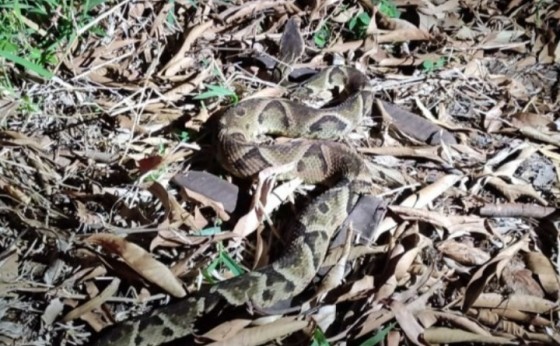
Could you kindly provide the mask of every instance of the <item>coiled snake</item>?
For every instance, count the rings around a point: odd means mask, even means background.
[[[193,333],[193,324],[199,316],[210,312],[223,302],[236,306],[248,303],[264,308],[299,294],[313,279],[326,254],[331,236],[343,222],[361,194],[369,192],[370,182],[369,173],[361,157],[345,145],[332,140],[343,136],[353,130],[372,109],[373,94],[362,88],[367,78],[356,69],[344,67],[330,67],[308,81],[301,90],[313,91],[348,85],[359,88],[340,105],[331,108],[315,109],[284,99],[249,99],[228,110],[219,121],[219,157],[224,167],[234,175],[242,177],[253,177],[259,172],[269,167],[292,166],[291,170],[283,174],[281,178],[299,177],[308,183],[333,182],[332,186],[312,201],[301,214],[293,229],[294,238],[289,247],[278,260],[267,266],[240,276],[218,283],[194,296],[155,310],[149,315],[135,320],[125,321],[103,332],[95,345],[129,346],[136,345],[159,345]],[[303,43],[294,21],[290,19],[285,30],[282,47],[286,37]],[[262,136],[277,135],[295,138],[291,141],[280,144],[261,141]],[[287,63],[292,62],[299,54],[287,53],[280,59]]]

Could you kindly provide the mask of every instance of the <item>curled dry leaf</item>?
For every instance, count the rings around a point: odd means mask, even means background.
[[[540,283],[548,295],[558,298],[560,294],[559,295],[560,285],[560,279],[553,265],[549,259],[541,253],[535,252],[529,252],[525,254],[525,260],[527,264],[528,269],[538,277]]]
[[[510,184],[506,182],[500,178],[494,177],[488,177],[486,181],[488,184],[500,192],[503,196],[507,198],[509,202],[514,202],[522,197],[528,197],[534,199],[542,205],[547,205],[548,203],[532,186],[527,184],[517,185]]]
[[[528,243],[528,237],[524,237],[524,238],[501,252],[489,262],[477,270],[467,285],[462,307],[463,311],[467,311],[476,300],[478,296],[482,293],[487,282],[496,275],[500,275],[503,268],[519,250],[525,247]]]
[[[465,316],[450,312],[442,312],[436,311],[432,314],[439,320],[444,320],[462,329],[475,333],[479,335],[489,336],[492,334],[480,326],[480,324]]]
[[[274,189],[274,193],[271,193],[276,174],[287,172],[293,169],[293,164],[289,164],[279,167],[271,167],[259,172],[257,186],[254,194],[249,212],[239,219],[232,232],[241,237],[245,237],[249,234],[255,231],[264,219],[266,215],[270,213],[284,202],[303,181],[300,179],[295,179],[287,182]]]
[[[430,202],[445,192],[461,179],[463,176],[451,174],[442,177],[432,184],[413,194],[404,200],[399,206],[417,208],[422,208]],[[375,241],[385,232],[393,229],[397,224],[395,220],[391,217],[386,217],[373,234],[373,241]]]
[[[522,128],[528,126],[536,129],[545,130],[553,123],[549,118],[544,115],[535,113],[527,112],[521,112],[513,115],[511,121],[514,126],[518,128]]]
[[[252,322],[252,320],[244,319],[235,319],[228,321],[224,322],[207,332],[203,335],[204,337],[214,341],[223,341],[233,337],[239,332],[250,325]]]
[[[507,309],[540,314],[549,313],[557,309],[558,309],[558,303],[547,300],[546,299],[527,295],[511,295],[508,297],[504,297],[503,295],[495,293],[486,293],[481,295],[473,302],[472,307],[478,307],[494,309]]]
[[[166,266],[152,257],[150,253],[134,243],[131,243],[120,237],[110,234],[96,234],[85,239],[89,243],[102,246],[106,250],[118,256],[129,266],[145,279],[159,287],[175,297],[183,297],[187,294],[181,283]]]
[[[108,286],[98,295],[81,305],[72,310],[65,315],[62,320],[65,322],[73,320],[96,308],[100,307],[105,301],[114,295],[117,291],[120,281],[119,279],[114,279],[109,286]]]
[[[339,286],[342,282],[344,278],[345,270],[347,263],[351,247],[353,232],[351,228],[347,231],[345,242],[343,246],[343,252],[338,261],[329,271],[326,276],[322,281],[316,295],[320,300],[331,290]]]
[[[535,326],[550,326],[552,322],[549,320],[540,316],[536,316],[531,313],[526,313],[518,310],[510,309],[483,309],[480,308],[476,309],[470,309],[467,314],[474,317],[479,321],[487,325],[496,325],[500,321],[505,319],[518,322],[529,323]]]
[[[460,243],[456,241],[452,240],[447,240],[442,242],[437,245],[437,249],[441,252],[446,256],[464,265],[471,266],[477,265],[481,265],[485,263],[490,259],[490,255],[484,251],[479,249],[475,247],[470,244]]]
[[[521,294],[530,295],[543,298],[545,294],[539,283],[533,278],[533,274],[530,270],[523,268],[521,263],[517,263],[520,261],[513,261],[504,267],[501,277],[501,282],[512,292],[516,294]]]
[[[488,235],[485,225],[485,220],[476,216],[451,215],[431,211],[397,206],[393,206],[389,208],[394,212],[398,213],[400,217],[406,220],[410,220],[421,221],[445,228],[455,237],[470,233],[479,233],[483,235]]]
[[[346,293],[343,294],[338,297],[336,303],[341,302],[352,299],[361,294],[365,292],[371,291],[374,287],[374,277],[367,275],[362,278],[354,282],[349,285],[350,286]]]
[[[423,344],[420,338],[424,331],[424,328],[419,324],[410,308],[406,305],[402,303],[394,300],[391,304],[391,310],[395,313],[395,317],[401,327],[405,333],[407,337],[413,344],[421,346]]]

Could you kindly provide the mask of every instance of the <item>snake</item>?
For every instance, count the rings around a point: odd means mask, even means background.
[[[362,157],[348,145],[339,140],[357,127],[370,114],[374,99],[373,94],[364,87],[367,77],[356,68],[343,66],[330,66],[299,86],[297,94],[313,94],[322,90],[347,89],[352,94],[333,107],[314,108],[286,98],[257,98],[247,99],[228,109],[218,121],[218,158],[224,168],[236,177],[255,177],[265,169],[286,168],[278,175],[278,179],[299,178],[309,184],[326,184],[327,188],[310,202],[302,211],[290,229],[291,241],[283,254],[269,265],[263,267],[201,289],[194,295],[156,309],[149,314],[121,322],[103,330],[93,345],[132,346],[150,346],[159,345],[194,334],[196,320],[224,305],[239,306],[246,304],[261,308],[266,308],[295,297],[307,287],[315,276],[328,250],[330,239],[348,216],[360,196],[369,192],[371,183],[370,173]],[[285,48],[287,40],[302,42],[296,22],[289,19],[284,30],[281,46]],[[282,55],[283,66],[287,66],[300,54],[291,50]],[[289,137],[288,141],[280,142],[273,139],[278,136]]]

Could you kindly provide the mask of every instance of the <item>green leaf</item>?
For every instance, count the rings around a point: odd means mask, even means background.
[[[237,262],[234,261],[224,249],[222,243],[217,243],[219,254],[217,258],[213,260],[207,268],[202,271],[203,276],[211,283],[214,283],[215,281],[211,275],[214,270],[216,270],[219,265],[225,266],[230,272],[236,276],[242,275],[245,271],[239,266]]]
[[[18,49],[17,45],[16,45],[11,42],[7,40],[0,40],[0,50],[2,50],[10,53],[15,54],[17,53]]]
[[[400,17],[400,12],[397,7],[393,2],[392,0],[381,0],[379,4],[379,11],[385,15],[391,18],[396,18]]]
[[[180,138],[181,142],[185,142],[186,143],[190,141],[190,136],[189,132],[185,131],[182,131],[180,134]]]
[[[212,275],[210,274],[216,269],[220,262],[221,261],[219,257],[215,259],[203,270],[202,269],[202,274],[209,283],[215,283],[215,281]]]
[[[245,271],[240,267],[238,263],[231,258],[228,253],[224,251],[220,251],[220,257],[222,261],[222,263],[235,275],[233,276],[238,276],[242,275]]]
[[[84,12],[86,13],[90,11],[97,6],[101,4],[105,3],[106,0],[87,0],[85,5],[84,8]]]
[[[430,73],[442,68],[445,64],[446,63],[446,59],[445,57],[441,57],[434,61],[430,59],[427,59],[422,62],[422,68],[426,73]]]
[[[234,104],[238,102],[238,97],[234,92],[227,88],[220,85],[209,85],[207,86],[209,90],[198,95],[193,98],[193,99],[198,100],[203,100],[214,97],[230,97],[234,100]]]
[[[378,344],[384,340],[389,332],[395,327],[396,323],[397,322],[393,322],[386,327],[377,332],[375,335],[361,343],[359,346],[373,346]]]
[[[311,346],[330,346],[330,344],[325,336],[323,332],[320,328],[316,328],[314,332],[313,339]]]
[[[198,236],[210,236],[219,234],[223,232],[221,228],[219,227],[210,227],[197,231],[196,231],[191,234]]]
[[[371,19],[368,13],[367,12],[363,12],[359,14],[358,14],[357,18],[361,23],[361,24],[366,26],[369,25]]]
[[[424,60],[422,63],[422,67],[425,71],[429,71],[429,72],[433,71],[434,67],[434,63],[433,61],[428,59],[429,60]]]
[[[24,59],[9,52],[0,49],[0,56],[17,64],[21,65],[25,68],[34,72],[40,76],[46,79],[50,79],[55,75],[39,65]]]
[[[356,16],[352,18],[351,18],[349,22],[348,21],[348,26],[350,30],[354,30],[355,27],[357,23],[357,18]]]
[[[362,38],[364,36],[368,26],[371,20],[371,18],[367,12],[360,12],[360,13],[352,18],[348,21],[348,28],[353,32],[354,36],[358,38]]]
[[[329,27],[325,24],[315,33],[313,38],[315,43],[318,48],[322,48],[325,47],[330,37],[330,32]]]

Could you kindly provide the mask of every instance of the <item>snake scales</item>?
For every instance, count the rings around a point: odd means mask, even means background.
[[[371,110],[373,99],[372,93],[362,89],[366,79],[357,69],[343,67],[329,67],[305,83],[302,90],[309,92],[346,86],[356,89],[352,95],[336,107],[320,109],[310,108],[286,99],[249,99],[228,110],[219,121],[219,157],[224,167],[233,174],[242,177],[253,177],[263,169],[291,165],[292,169],[282,174],[281,178],[299,177],[309,183],[330,182],[332,186],[312,201],[301,214],[292,231],[294,236],[290,246],[278,260],[267,266],[240,276],[216,284],[176,303],[157,309],[149,315],[133,320],[122,322],[104,332],[94,345],[159,345],[193,333],[193,323],[202,315],[210,312],[221,304],[226,303],[237,306],[250,303],[257,307],[266,308],[280,301],[288,299],[302,292],[314,277],[327,251],[331,236],[344,221],[355,204],[360,194],[369,192],[369,173],[361,157],[345,145],[331,140],[343,136],[354,129]],[[290,20],[287,25],[283,37],[302,41],[294,21]],[[299,54],[286,49],[284,41],[281,47],[281,60],[288,63],[296,59]],[[295,139],[281,144],[261,141],[263,136],[288,136]]]

